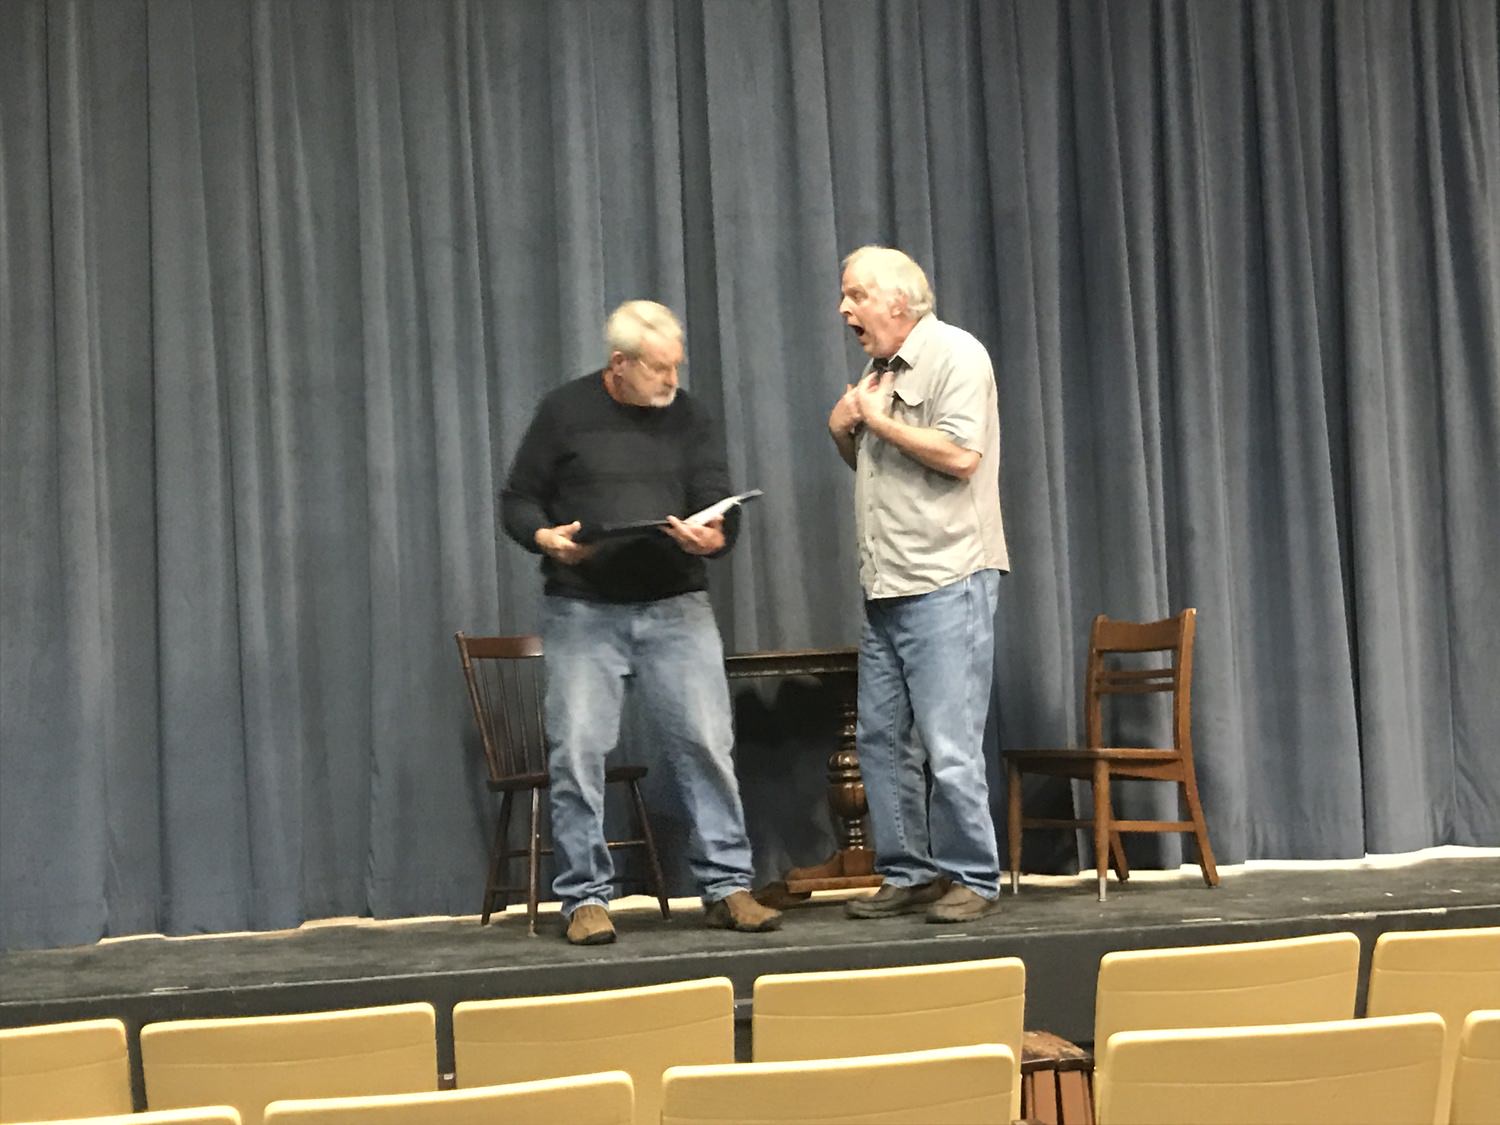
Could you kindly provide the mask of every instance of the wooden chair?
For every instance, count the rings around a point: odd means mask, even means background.
[[[336,1097],[375,1094],[429,1092],[437,1090],[435,1014],[430,1004],[416,1003],[372,1008],[290,1015],[168,1021],[144,1026],[139,1037],[148,1106],[155,1110],[210,1105],[233,1105],[247,1125],[260,1125],[266,1105],[279,1099]]]
[[[1111,858],[1122,883],[1130,874],[1120,838],[1122,832],[1192,833],[1196,841],[1204,880],[1213,887],[1219,880],[1197,789],[1190,726],[1192,660],[1196,610],[1188,608],[1173,617],[1150,623],[1118,622],[1101,615],[1094,619],[1087,665],[1084,702],[1085,746],[1071,749],[1025,749],[1006,752],[1009,803],[1008,832],[1011,893],[1018,893],[1023,829],[1092,829],[1100,901],[1106,900],[1106,877]],[[1117,747],[1104,745],[1102,703],[1105,696],[1169,693],[1172,697],[1173,744],[1169,747]],[[1089,781],[1093,792],[1093,816],[1085,820],[1024,816],[1022,801],[1022,779],[1026,772]],[[1110,790],[1111,780],[1121,778],[1169,781],[1177,784],[1189,818],[1185,820],[1120,820],[1113,817]],[[1113,657],[1165,652],[1170,658],[1165,666],[1117,666]]]
[[[1354,1016],[1359,973],[1360,943],[1352,932],[1287,939],[1205,946],[1111,952],[1101,959],[1096,986],[1093,1056],[1062,1039],[1052,1053],[1071,1060],[1082,1054],[1085,1063],[1055,1069],[1081,1069],[1091,1073],[1111,1036],[1128,1031],[1249,1026],[1347,1020]],[[1026,1099],[1023,1113],[1034,1114],[1034,1094]],[[1027,1032],[1028,1049],[1037,1033]]]
[[[1470,1012],[1463,1026],[1452,1082],[1450,1125],[1493,1125],[1500,1120],[1500,1010]]]
[[[716,978],[578,994],[461,1002],[452,1011],[456,1081],[460,1089],[620,1069],[630,1074],[635,1094],[635,1121],[640,1125],[657,1125],[661,1104],[662,1073],[671,1065],[734,1062],[733,987],[728,978]]]
[[[997,1043],[917,1052],[791,1062],[671,1067],[664,1076],[660,1125],[739,1125],[747,1121],[785,1125],[893,1125],[918,1121],[927,1125],[983,1125],[1008,1125],[1012,1118],[1015,1060],[1010,1049]]]
[[[503,909],[510,894],[524,888],[502,882],[510,860],[525,856],[528,862],[527,895],[528,933],[535,935],[540,888],[540,856],[553,854],[541,839],[541,793],[549,784],[543,713],[543,654],[540,636],[481,637],[459,632],[456,637],[466,683],[488,770],[487,788],[501,796],[499,816],[491,848],[480,923],[487,924],[494,909]],[[639,785],[648,772],[644,766],[625,765],[607,768],[605,782],[627,786],[639,825],[640,837],[606,842],[611,851],[640,848],[644,852],[649,876],[640,880],[659,901],[663,919],[671,917],[659,856]],[[527,848],[509,848],[509,826],[515,795],[529,794],[530,813]]]
[[[1430,1014],[1260,1027],[1156,1030],[1116,1033],[1104,1046],[1098,1088],[1099,1125],[1240,1125],[1247,1122],[1275,1122],[1279,1125],[1408,1125],[1433,1121],[1442,1062],[1444,1032],[1441,1016]]]
[[[1474,1010],[1500,1008],[1500,927],[1382,933],[1376,940],[1372,956],[1365,1015],[1382,1016],[1416,1012],[1437,1012],[1446,1021],[1445,1065],[1439,1097],[1439,1120],[1447,1119],[1453,1069],[1459,1049],[1459,1038],[1467,1015]]]
[[[207,1106],[184,1109],[152,1111],[103,1116],[90,1116],[78,1118],[47,1119],[47,1125],[242,1125],[242,1118],[232,1106]],[[40,1125],[40,1123],[26,1123],[26,1125]]]
[[[531,1082],[429,1093],[323,1099],[277,1101],[266,1108],[265,1125],[489,1125],[498,1121],[510,1125],[633,1125],[633,1091],[629,1075],[619,1070]]]
[[[1025,967],[1019,957],[964,962],[858,970],[761,975],[754,983],[752,1018],[753,1054],[756,1062],[781,1062],[903,1052],[983,1044],[1004,1044],[1014,1059],[1020,1054],[1025,1004]],[[1021,1090],[1017,1075],[1012,1075],[1012,1117],[1020,1115]]]
[[[126,1033],[123,1022],[114,1018],[25,1027],[0,1031],[0,1122],[129,1113],[133,1107]]]

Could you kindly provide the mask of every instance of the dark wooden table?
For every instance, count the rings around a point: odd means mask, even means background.
[[[837,689],[842,719],[839,741],[828,760],[828,801],[838,844],[837,850],[827,859],[813,866],[790,868],[781,879],[756,891],[758,901],[780,907],[807,900],[812,891],[880,886],[883,878],[874,872],[874,855],[866,831],[867,805],[856,746],[857,648],[737,654],[725,658],[728,679],[775,678],[810,676],[826,679]]]

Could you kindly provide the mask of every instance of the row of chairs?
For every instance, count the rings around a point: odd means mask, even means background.
[[[1026,970],[1018,959],[1008,958],[951,965],[762,977],[756,982],[752,1023],[755,1065],[733,1066],[732,987],[724,978],[608,992],[459,1004],[452,1014],[457,1084],[466,1089],[588,1072],[624,1070],[630,1080],[633,1121],[653,1124],[674,1112],[661,1075],[676,1066],[682,1091],[707,1090],[708,1106],[696,1120],[739,1120],[752,1105],[759,1115],[788,1088],[842,1091],[830,1104],[802,1093],[785,1110],[831,1104],[851,1121],[859,1105],[898,1121],[921,1089],[925,1119],[938,1120],[964,1099],[1005,1097],[1006,1111],[987,1120],[1015,1117]],[[1255,1094],[1249,1060],[1270,1065],[1277,1090],[1319,1079],[1327,1090],[1351,1083],[1347,1064],[1360,1060],[1353,1092],[1340,1092],[1334,1107],[1351,1107],[1354,1092],[1378,1090],[1370,1060],[1391,1059],[1393,1081],[1420,1099],[1422,1082],[1399,1079],[1401,1070],[1433,1076],[1433,1120],[1448,1121],[1444,1087],[1460,1054],[1460,1029],[1470,1008],[1500,1009],[1500,929],[1384,935],[1377,944],[1369,992],[1369,1014],[1436,1011],[1442,1019],[1352,1021],[1358,977],[1359,941],[1350,934],[1222,946],[1109,954],[1101,961],[1095,1023],[1100,1119],[1140,1119],[1138,1106],[1167,1093],[1205,1115],[1214,1090],[1233,1107]],[[422,1004],[318,1015],[168,1022],[143,1028],[140,1048],[149,1103],[156,1108],[230,1103],[250,1123],[275,1099],[433,1092],[437,1084],[433,1011]],[[124,1028],[115,1020],[0,1033],[0,1121],[129,1109]],[[1473,1018],[1463,1040],[1467,1071],[1479,1076],[1452,1102],[1455,1122],[1500,1118],[1500,1034],[1492,1016]],[[1216,1058],[1233,1062],[1242,1075],[1189,1098],[1190,1077]],[[893,1057],[897,1052],[988,1043],[988,1059]],[[987,1085],[921,1076],[966,1068],[991,1075]],[[1187,1073],[1162,1061],[1184,1053],[1198,1060]],[[870,1068],[904,1076],[894,1084],[855,1071]],[[852,1055],[884,1057],[836,1063],[807,1061]],[[442,1120],[454,1120],[459,1103],[448,1099]],[[547,1089],[527,1093],[532,1099],[562,1095]],[[1485,1069],[1493,1096],[1484,1110]]]
[[[663,1074],[670,1068],[724,1070],[722,1076],[683,1074],[683,1089],[693,1092],[706,1080],[710,1091],[748,1078],[734,1063],[734,996],[727,977],[590,993],[459,1003],[452,1014],[455,1081],[460,1090],[596,1072],[624,1071],[631,1081],[633,1122],[653,1125],[663,1118]],[[154,1109],[228,1105],[252,1125],[279,1099],[433,1093],[437,1086],[434,1010],[421,1003],[307,1015],[171,1021],[144,1026],[139,1037],[147,1104]],[[913,1040],[932,1046],[990,1044],[981,1055],[915,1060],[918,1071],[987,1071],[984,1099],[1004,1098],[1000,1121],[1011,1120],[1019,1109],[1018,1065],[1024,1008],[1025,970],[1018,958],[841,974],[766,975],[755,982],[753,1034],[757,1062],[775,1065],[807,1059],[904,1051]],[[0,1032],[0,1121],[127,1111],[131,1104],[125,1030],[121,1022],[107,1020]],[[839,1062],[837,1080],[870,1097],[880,1083],[850,1073],[848,1062]],[[972,1098],[972,1081],[954,1084]],[[958,1081],[950,1074],[936,1089]]]

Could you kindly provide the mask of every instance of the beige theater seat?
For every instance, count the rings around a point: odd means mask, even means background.
[[[1453,1078],[1450,1125],[1492,1125],[1500,1120],[1500,1010],[1471,1011],[1462,1029]]]
[[[1286,1125],[1411,1125],[1432,1120],[1441,1076],[1444,1032],[1442,1018],[1430,1013],[1376,1019],[1331,1021],[1296,1025],[1123,1032],[1112,1036],[1103,1049],[1097,1084],[1098,1125],[1243,1125],[1252,1121]]]
[[[129,1113],[133,1106],[125,1027],[119,1019],[103,1019],[0,1030],[0,1122]]]
[[[1015,1060],[1020,1057],[1025,1005],[1025,966],[1017,957],[955,963],[861,970],[763,975],[755,981],[752,1020],[754,1061],[781,1062],[847,1056],[884,1054],[980,1044],[1003,1044]],[[1012,1075],[1013,1117],[1020,1114],[1020,1076]]]
[[[664,1074],[661,1125],[863,1125],[983,1125],[1007,1125],[1012,1118],[1016,1065],[1011,1049],[996,1043],[896,1054],[789,1062],[673,1067]]]
[[[1500,1008],[1500,927],[1386,933],[1378,938],[1373,951],[1366,1009],[1368,1017],[1415,1012],[1437,1012],[1447,1024],[1444,1076],[1440,1090],[1437,1120],[1444,1123],[1448,1118],[1452,1071],[1458,1053],[1460,1033],[1470,1011]]]
[[[635,1121],[641,1125],[658,1125],[662,1072],[676,1064],[728,1063],[733,1061],[733,989],[727,977],[577,994],[459,1003],[453,1010],[453,1029],[457,1086],[467,1088],[613,1070],[625,1070],[632,1079],[635,1095]]]
[[[428,1003],[292,1015],[172,1021],[147,1025],[140,1034],[147,1101],[152,1109],[224,1104],[236,1107],[246,1125],[259,1125],[266,1105],[278,1099],[435,1091],[437,1087],[435,1015]]]
[[[266,1125],[520,1125],[631,1125],[633,1118],[633,1091],[629,1074],[619,1071],[529,1082],[432,1093],[283,1101],[273,1102],[265,1112]]]
[[[46,1125],[241,1125],[242,1119],[236,1110],[228,1106],[208,1106],[193,1108],[62,1119],[49,1119]],[[40,1125],[40,1123],[25,1123],[25,1125]]]
[[[1184,948],[1116,952],[1105,955],[1100,963],[1095,1004],[1095,1055],[1102,1065],[1100,1050],[1113,1034],[1123,1031],[1247,1026],[1349,1019],[1353,1018],[1359,971],[1359,940],[1352,932],[1298,938]]]

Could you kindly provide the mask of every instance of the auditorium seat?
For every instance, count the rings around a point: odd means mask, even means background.
[[[1452,1068],[1457,1057],[1459,1038],[1467,1015],[1474,1010],[1500,1008],[1500,927],[1382,933],[1376,941],[1372,957],[1366,1009],[1367,1016],[1382,1016],[1414,1012],[1437,1012],[1447,1022],[1446,1063],[1439,1098],[1439,1120],[1446,1120],[1451,1088]]]
[[[1433,1121],[1443,1062],[1443,1024],[1440,1016],[1426,1014],[1277,1026],[1129,1031],[1112,1035],[1103,1047],[1097,1085],[1099,1125],[1243,1125],[1248,1122],[1273,1122],[1279,1125],[1408,1125]]]
[[[779,1125],[894,1125],[921,1121],[925,1125],[1006,1125],[1012,1118],[1015,1059],[1010,1049],[997,1043],[914,1052],[847,1058],[705,1066],[675,1066],[665,1072],[660,1125],[738,1125],[748,1120]]]
[[[133,1106],[125,1026],[119,1019],[102,1019],[0,1030],[0,1122],[129,1113]]]
[[[780,1062],[846,1056],[884,1054],[986,1043],[1006,1045],[1013,1058],[1019,1056],[1024,1018],[1026,973],[1022,960],[1014,957],[954,963],[860,970],[762,975],[754,984],[752,1020],[753,1051],[755,1062]],[[1014,1117],[1020,1114],[1020,1082],[1013,1074]]]
[[[1095,990],[1094,1055],[1097,1060],[1110,1036],[1121,1031],[1226,1027],[1349,1019],[1354,1016],[1359,970],[1359,940],[1352,932],[1298,938],[1204,946],[1111,952],[1101,959]]]
[[[733,992],[731,981],[723,977],[650,986],[575,994],[462,1002],[453,1009],[453,1029],[457,1087],[468,1088],[620,1069],[630,1073],[635,1093],[635,1121],[641,1125],[656,1125],[659,1116],[662,1073],[672,1065],[730,1063],[734,1059]]]
[[[633,1091],[629,1074],[617,1071],[520,1083],[432,1093],[278,1101],[266,1108],[265,1125],[490,1125],[494,1123],[517,1125],[633,1125]]]
[[[148,1106],[154,1109],[221,1104],[234,1105],[247,1125],[259,1125],[266,1105],[274,1100],[435,1091],[437,1087],[435,1016],[431,1004],[414,1004],[291,1015],[169,1021],[144,1026],[140,1043]]]
[[[1500,1010],[1471,1011],[1463,1025],[1452,1082],[1450,1125],[1493,1125],[1500,1120]]]
[[[1203,878],[1210,887],[1219,881],[1196,781],[1191,733],[1191,692],[1196,610],[1189,608],[1168,619],[1146,623],[1113,620],[1101,614],[1093,620],[1085,674],[1083,747],[1060,749],[1017,749],[1004,752],[1008,781],[1008,859],[1012,894],[1019,891],[1024,829],[1088,829],[1093,835],[1098,900],[1107,899],[1107,871],[1112,858],[1119,880],[1128,881],[1129,871],[1120,833],[1190,833],[1195,839]],[[1105,697],[1166,693],[1170,700],[1172,740],[1170,746],[1122,747],[1106,743],[1103,713]],[[1088,818],[1027,816],[1023,806],[1023,777],[1028,773],[1086,781],[1092,785],[1092,814]],[[1174,783],[1187,818],[1172,820],[1120,820],[1114,816],[1110,789],[1113,779],[1155,780]],[[1136,657],[1167,655],[1143,666]]]
[[[234,1108],[227,1106],[208,1106],[181,1109],[57,1119],[47,1119],[46,1125],[241,1125],[242,1118]],[[41,1125],[29,1121],[23,1125]]]

